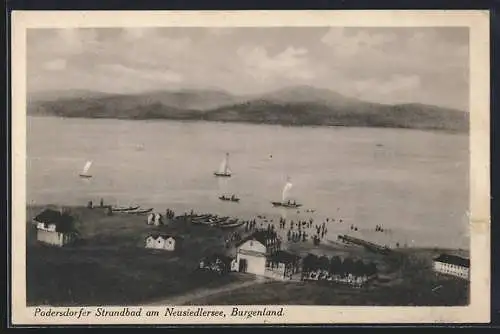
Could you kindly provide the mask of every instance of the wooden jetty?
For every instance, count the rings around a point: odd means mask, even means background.
[[[346,235],[340,235],[339,234],[338,239],[343,241],[346,242],[356,244],[362,246],[371,251],[381,253],[385,255],[391,253],[392,251],[391,249],[385,246],[381,246],[377,244],[358,238],[353,237]]]

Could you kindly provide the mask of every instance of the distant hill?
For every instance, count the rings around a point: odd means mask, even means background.
[[[138,119],[160,119],[195,120],[292,125],[393,127],[398,128],[430,129],[465,132],[469,129],[468,112],[421,104],[408,104],[388,105],[367,102],[347,97],[332,91],[305,86],[295,86],[264,94],[249,96],[235,96],[223,91],[200,90],[161,91],[127,95],[107,94],[80,91],[56,97],[57,93],[48,94],[43,98],[29,98],[28,115],[47,115],[67,117]]]

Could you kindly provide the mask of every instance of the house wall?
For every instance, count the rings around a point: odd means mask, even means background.
[[[434,270],[441,273],[455,276],[461,278],[465,279],[469,279],[469,268],[458,266],[453,264],[445,263],[437,261],[434,261]]]
[[[54,224],[50,224],[46,225],[43,223],[37,223],[37,229],[42,230],[53,232],[57,231],[56,230],[56,225]]]
[[[164,245],[164,249],[168,250],[169,251],[174,251],[175,249],[176,241],[172,238],[168,238],[170,239],[165,240]]]
[[[73,236],[69,234],[65,234],[63,233],[44,230],[37,230],[37,239],[38,241],[53,245],[62,246],[71,242],[74,240]]]
[[[254,240],[249,240],[244,243],[238,247],[237,255],[236,259],[238,271],[240,264],[241,260],[245,260],[247,264],[247,267],[245,272],[250,273],[257,275],[264,276],[266,263],[266,257],[265,259],[266,250],[266,246],[258,241]],[[255,253],[255,255],[251,254],[244,254],[246,251]]]
[[[251,273],[257,275],[264,276],[265,270],[266,258],[263,256],[257,256],[246,254],[237,253],[237,259],[238,265],[242,260],[246,260],[247,266],[246,271],[247,273]]]

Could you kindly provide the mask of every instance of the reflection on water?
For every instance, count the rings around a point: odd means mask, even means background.
[[[192,209],[244,218],[263,215],[277,219],[342,219],[344,223],[332,224],[328,233],[348,232],[350,224],[359,226],[358,234],[385,242],[396,241],[410,245],[468,248],[467,216],[468,200],[468,137],[464,135],[395,129],[347,128],[295,128],[275,126],[211,123],[41,118],[31,116],[28,120],[27,203],[52,203],[85,205],[90,200],[97,202],[102,196],[107,203],[125,205],[136,203],[162,211],[169,207],[180,213]],[[294,183],[289,198],[305,205],[298,210],[272,207],[271,201],[281,201],[283,188],[289,175]],[[230,151],[232,178],[218,178],[213,176],[226,152]],[[79,178],[82,167],[89,160],[93,161],[90,180]],[[240,203],[220,201],[217,197],[223,193],[234,194],[241,198]],[[383,225],[388,233],[374,233],[375,225]]]

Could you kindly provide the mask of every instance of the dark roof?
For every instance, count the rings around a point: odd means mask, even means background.
[[[51,209],[46,209],[36,216],[33,220],[39,223],[43,223],[44,225],[55,224],[57,232],[71,232],[75,230],[73,225],[74,221],[74,217],[67,213],[62,213],[58,211]]]
[[[164,238],[162,239],[167,239],[171,237],[172,238],[178,240],[176,239],[180,239],[180,237],[172,235],[167,234],[163,234],[157,233],[155,234],[151,234],[146,237],[146,239],[150,237],[154,237],[152,238],[157,239],[160,237]]]
[[[274,262],[285,263],[291,263],[296,261],[301,258],[300,257],[287,251],[280,250],[267,257],[269,258],[267,259]]]
[[[470,266],[470,260],[465,258],[460,257],[455,255],[443,254],[442,254],[434,259],[434,261],[435,261],[452,264],[460,266],[469,268]]]
[[[255,232],[242,240],[236,244],[236,247],[238,247],[250,240],[254,240],[258,241],[264,245],[266,245],[266,240],[268,240],[277,237],[277,236],[276,232],[265,230],[261,230]]]

